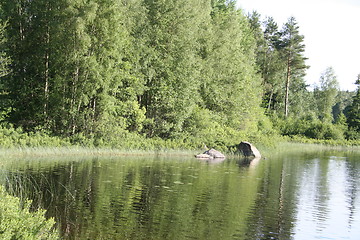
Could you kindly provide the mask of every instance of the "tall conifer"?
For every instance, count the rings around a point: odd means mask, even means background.
[[[285,62],[286,68],[285,86],[284,109],[284,115],[288,116],[289,112],[291,85],[295,86],[294,82],[299,81],[304,82],[303,78],[305,74],[305,70],[307,69],[305,62],[306,59],[303,54],[305,50],[304,40],[304,36],[300,34],[298,25],[294,17],[290,17],[287,22],[284,26],[281,32],[281,40],[279,43],[278,47],[282,54]]]

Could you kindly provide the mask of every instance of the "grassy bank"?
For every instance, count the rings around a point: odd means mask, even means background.
[[[185,156],[191,156],[199,152],[196,150],[168,149],[152,150],[137,150],[139,149],[128,150],[108,148],[94,148],[77,146],[63,147],[47,147],[20,147],[4,148],[0,148],[0,157],[5,158],[15,158],[31,156],[32,157],[39,157],[62,156],[66,157],[68,156],[73,157],[96,156],[133,156],[156,155],[162,155]]]
[[[216,149],[223,152],[230,152],[234,145],[238,144],[242,141],[249,141],[256,144],[260,143],[265,146],[274,144],[274,137],[264,136],[260,134],[253,135],[249,135],[243,132],[229,130],[217,131],[196,137],[184,134],[172,139],[163,139],[158,137],[148,138],[139,134],[127,132],[121,132],[106,136],[96,137],[86,137],[81,134],[62,138],[43,131],[31,132],[24,132],[23,129],[10,127],[0,127],[0,156],[17,156],[19,157],[28,155],[37,156],[64,155],[70,155],[74,156],[81,155],[125,155],[164,154],[168,154],[177,155],[186,153],[193,154],[203,150],[207,147]]]
[[[284,137],[284,141],[287,142],[297,143],[312,144],[325,146],[332,147],[336,147],[349,148],[356,149],[360,147],[360,140],[348,140],[340,139],[342,140],[326,139],[315,139],[303,137],[304,136],[299,136],[295,135],[295,136],[288,137]]]
[[[278,134],[266,134],[260,133],[253,135],[249,135],[239,132],[227,132],[217,135],[211,135],[201,138],[197,138],[189,136],[181,136],[175,139],[147,138],[139,134],[125,133],[117,136],[116,138],[110,137],[106,139],[87,138],[81,135],[76,135],[70,138],[61,138],[56,136],[52,136],[48,133],[43,131],[33,132],[24,132],[20,128],[6,127],[0,127],[0,157],[15,157],[34,156],[38,157],[57,156],[115,156],[138,155],[187,155],[191,156],[204,150],[205,146],[209,148],[215,148],[227,154],[231,154],[234,150],[234,146],[242,141],[248,141],[254,144],[260,150],[265,151],[279,148],[283,143],[306,144],[313,144],[318,147],[336,148],[341,149],[346,148],[356,150],[360,150],[360,140],[330,139],[312,139],[300,135],[286,136],[281,136]]]
[[[54,156],[59,157],[86,157],[97,156],[101,157],[132,156],[144,156],[148,155],[159,156],[180,156],[189,157],[204,151],[204,148],[192,149],[155,149],[151,150],[133,149],[100,148],[76,146],[60,147],[49,147],[43,146],[41,147],[22,147],[0,148],[0,158],[9,160],[14,159],[29,157],[45,158]],[[276,152],[293,151],[291,152],[302,151],[320,151],[324,150],[347,151],[360,151],[360,145],[351,143],[345,144],[343,142],[323,141],[313,141],[306,139],[288,139],[284,138],[283,140],[270,145],[269,144],[255,143],[254,144],[265,157],[269,156]],[[228,149],[228,150],[223,151],[228,157],[235,153]]]

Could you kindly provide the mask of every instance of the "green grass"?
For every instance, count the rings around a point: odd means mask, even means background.
[[[0,156],[2,159],[7,158],[20,158],[28,156],[38,157],[59,156],[72,156],[76,157],[93,156],[115,156],[138,155],[170,155],[191,156],[203,152],[203,148],[204,144],[214,148],[222,152],[227,155],[231,155],[234,144],[238,144],[242,141],[249,141],[259,149],[261,153],[275,150],[284,143],[305,144],[315,145],[315,148],[321,147],[342,149],[346,148],[353,151],[360,149],[360,140],[348,140],[340,139],[336,140],[312,139],[300,135],[286,136],[281,136],[275,133],[267,134],[259,132],[254,134],[244,134],[231,131],[220,136],[203,136],[200,138],[182,136],[178,138],[167,140],[156,138],[147,138],[141,135],[128,133],[118,138],[113,139],[109,137],[99,140],[77,136],[70,138],[63,138],[52,136],[45,132],[28,133],[19,128],[0,126]]]
[[[34,147],[29,147],[25,146],[21,147],[4,147],[0,148],[0,158],[5,159],[10,159],[28,157],[50,157],[54,156],[61,157],[75,157],[98,156],[135,156],[154,155],[191,156],[201,153],[205,150],[200,148],[196,149],[172,149],[160,148],[143,150],[145,149],[123,149],[100,147],[90,147],[78,146],[73,146],[48,147],[46,146]],[[270,143],[269,138],[263,142],[257,141],[259,142],[252,142],[259,150],[263,155],[268,152],[272,152],[284,149],[294,151],[306,149],[342,150],[353,151],[360,151],[360,146],[358,141],[346,141],[324,140],[318,140],[299,137],[286,137],[282,138],[278,138],[276,142]],[[222,149],[218,149],[227,155],[232,155],[231,152]]]
[[[302,143],[320,145],[330,147],[336,147],[345,148],[356,149],[360,148],[360,140],[342,140],[326,139],[328,140],[322,139],[313,139],[295,135],[295,136],[288,137],[284,137],[285,141],[287,142],[298,143]]]
[[[108,148],[95,148],[85,147],[74,146],[70,147],[22,147],[4,148],[0,148],[0,158],[15,158],[31,156],[32,157],[68,156],[74,157],[81,156],[79,157],[90,156],[132,156],[155,155],[165,155],[188,156],[192,156],[200,151],[193,150],[171,149],[149,150],[138,150],[134,149],[132,150],[127,149],[127,150]]]

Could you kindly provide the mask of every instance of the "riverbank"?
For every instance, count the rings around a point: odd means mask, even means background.
[[[88,139],[79,135],[71,138],[62,138],[54,136],[42,131],[34,132],[25,132],[20,129],[11,128],[0,128],[0,157],[13,158],[31,156],[37,157],[58,156],[115,156],[138,155],[167,155],[192,156],[201,152],[207,147],[216,149],[228,155],[234,154],[234,146],[242,141],[248,141],[254,144],[262,153],[271,152],[274,150],[287,148],[291,145],[295,146],[299,144],[307,144],[307,149],[311,144],[316,148],[322,148],[360,150],[360,140],[354,140],[312,139],[297,135],[291,136],[281,136],[277,134],[266,135],[259,133],[255,135],[231,134],[224,136],[220,136],[216,141],[213,139],[207,142],[208,138],[181,137],[174,139],[147,138],[138,134],[127,134],[118,138],[100,142],[95,139]]]
[[[360,140],[347,140],[341,139],[343,140],[325,139],[313,139],[295,135],[295,136],[288,137],[284,137],[284,140],[287,142],[300,143],[313,144],[329,146],[338,147],[356,147],[360,146]]]
[[[127,150],[104,148],[94,148],[75,146],[71,146],[69,147],[24,147],[4,148],[0,148],[0,158],[10,158],[33,157],[50,157],[54,156],[63,157],[75,157],[98,156],[142,156],[151,155],[164,156],[168,155],[177,156],[192,156],[199,152],[195,150],[166,149],[156,150]]]
[[[84,157],[95,156],[99,157],[136,156],[146,156],[150,155],[157,156],[181,156],[186,157],[193,156],[202,152],[205,149],[155,149],[151,150],[131,149],[101,148],[79,146],[51,147],[42,146],[40,147],[22,147],[0,148],[0,158],[13,159],[29,157],[43,158],[52,157]],[[360,146],[352,143],[346,145],[336,144],[334,142],[314,141],[308,141],[284,141],[271,145],[258,143],[256,146],[264,157],[267,157],[277,152],[317,151],[327,150],[335,151],[360,151]],[[234,156],[234,152],[230,150],[223,152],[228,156]]]

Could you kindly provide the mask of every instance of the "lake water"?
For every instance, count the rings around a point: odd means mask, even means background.
[[[36,159],[0,160],[0,181],[17,194],[34,200],[33,204],[47,209],[47,215],[55,218],[64,239],[239,239],[297,239],[301,240],[316,239],[360,239],[360,154],[340,151],[313,151],[301,152],[297,151],[292,153],[272,154],[265,159],[249,162],[239,158],[230,158],[223,161],[210,161],[198,160],[192,157],[158,157],[152,156],[142,157],[59,159]]]

